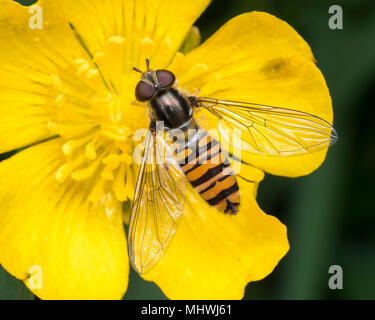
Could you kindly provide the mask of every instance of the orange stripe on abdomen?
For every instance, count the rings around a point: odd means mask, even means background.
[[[225,213],[237,214],[240,201],[240,197],[238,185],[235,176],[227,158],[220,145],[217,140],[206,134],[199,138],[193,143],[187,143],[185,147],[180,149],[177,154],[177,158],[187,178],[192,185],[210,205]]]

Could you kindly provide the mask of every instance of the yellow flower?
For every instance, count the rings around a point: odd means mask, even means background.
[[[192,93],[199,88],[202,96],[245,101],[298,109],[332,121],[331,101],[323,76],[316,67],[309,46],[288,24],[268,14],[255,12],[241,15],[228,22],[201,46],[185,54],[177,52],[192,25],[208,4],[208,0],[177,1],[173,0],[79,0],[41,1],[37,3],[43,10],[43,29],[32,29],[29,25],[30,14],[27,8],[9,0],[0,0],[0,21],[2,33],[0,40],[0,153],[22,148],[26,148],[0,164],[0,262],[11,274],[24,281],[39,298],[56,299],[117,299],[122,297],[127,287],[129,267],[123,221],[122,203],[132,201],[138,167],[132,161],[133,143],[131,137],[137,128],[148,128],[147,109],[132,104],[135,86],[140,77],[131,67],[142,67],[148,56],[154,69],[167,68],[176,74],[179,88]],[[257,187],[265,172],[292,177],[308,174],[321,164],[326,154],[326,150],[304,156],[280,158],[243,154],[243,159],[254,166],[242,166],[254,183],[239,181],[242,197],[240,210],[237,216],[224,215],[208,206],[193,189],[187,190],[184,212],[176,235],[164,258],[143,278],[156,282],[167,296],[174,299],[241,299],[247,282],[263,279],[272,271],[289,248],[285,227],[277,219],[262,212],[255,200]],[[216,126],[215,120],[202,111],[197,120],[205,128]],[[35,286],[33,270],[39,270],[43,281]],[[190,46],[184,45],[184,53]]]

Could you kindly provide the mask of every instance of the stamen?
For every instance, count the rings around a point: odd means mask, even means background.
[[[96,151],[95,143],[91,142],[87,144],[85,148],[85,157],[89,160],[95,160],[97,156]]]
[[[77,149],[81,147],[91,139],[92,139],[93,135],[93,133],[88,133],[88,134],[83,137],[84,138],[77,139],[73,139],[69,140],[62,146],[62,150],[65,156],[72,156],[73,152]]]
[[[102,134],[105,136],[110,138],[114,140],[124,141],[128,140],[130,133],[130,132],[129,128],[125,127],[121,127],[108,123],[106,123],[102,125]]]
[[[56,179],[61,183],[63,183],[65,181],[72,171],[71,165],[68,163],[66,163],[59,167],[59,168],[56,173]]]
[[[97,52],[96,52],[93,57],[93,59],[95,62],[99,62],[104,56],[105,55],[104,52],[99,52],[101,51]]]
[[[81,75],[86,72],[90,69],[90,66],[88,62],[87,62],[85,63],[84,63],[80,65],[79,66],[77,71],[77,75]]]
[[[58,91],[62,91],[62,82],[59,76],[58,75],[53,73],[52,75],[51,73],[51,84],[52,88]]]
[[[120,163],[120,156],[119,158],[118,154],[110,154],[110,155],[104,158],[102,162],[107,165],[108,165],[114,169],[117,168]]]
[[[100,164],[101,160],[103,156],[102,156],[94,161],[92,161],[90,165],[82,169],[76,170],[72,172],[72,178],[78,181],[81,181],[86,179],[92,175],[96,170]]]
[[[75,149],[76,145],[75,146],[75,142],[74,140],[70,140],[68,141],[62,146],[62,150],[65,155],[68,156],[72,155],[72,154]]]
[[[61,183],[65,182],[65,181],[69,176],[74,169],[83,163],[84,159],[82,156],[78,156],[76,159],[69,161],[60,166],[55,175],[57,180]]]
[[[103,179],[112,181],[114,179],[113,172],[107,165],[103,170],[101,174],[101,176]]]
[[[48,121],[47,126],[48,130],[49,130],[53,133],[57,133],[57,124],[55,123],[56,122]]]
[[[62,106],[64,98],[64,95],[62,94],[60,94],[56,97],[55,102],[57,107],[60,108]]]
[[[116,141],[115,144],[122,152],[123,153],[130,153],[131,151],[131,145],[130,147],[129,143],[122,141]]]
[[[108,38],[108,41],[111,43],[118,44],[122,44],[125,40],[125,38],[120,36],[112,36]]]
[[[134,173],[132,167],[128,166],[127,168],[126,166],[126,179],[125,192],[129,200],[133,200],[134,192],[135,191],[134,186]]]
[[[96,69],[89,69],[86,75],[87,78],[90,79],[95,77],[99,75],[99,71]]]
[[[105,142],[101,135],[98,134],[86,145],[85,150],[85,157],[89,160],[95,160],[97,156],[97,151]]]
[[[125,180],[127,180],[127,178],[125,175],[125,165],[122,163],[115,176],[114,181],[112,186],[112,190],[114,191],[116,198],[120,201],[126,201],[127,197],[127,195],[125,187]]]
[[[133,158],[128,154],[122,154],[120,157],[121,162],[123,162],[128,166],[130,166],[133,162]]]
[[[102,85],[103,77],[107,77],[110,70],[106,66],[108,60],[106,55],[108,50],[115,51],[120,62],[125,53],[124,48],[125,38],[118,36],[108,37],[108,46],[104,48],[105,52],[99,51],[94,53],[93,62],[85,57],[80,57],[74,60],[71,67],[50,74],[50,86],[46,86],[50,95],[46,110],[51,116],[46,126],[55,134],[59,135],[64,141],[61,147],[61,151],[65,159],[57,169],[55,173],[56,180],[63,184],[74,181],[83,182],[92,188],[88,193],[88,200],[92,202],[102,201],[106,195],[112,194],[114,199],[124,201],[133,197],[135,177],[132,154],[134,147],[131,137],[138,128],[147,127],[148,121],[145,108],[131,106],[131,102],[134,98],[134,85],[139,77],[135,73],[131,73],[131,81],[123,81],[124,85],[118,87],[118,92],[111,91],[108,86]],[[153,40],[145,37],[142,42],[144,46],[154,45]],[[121,66],[118,71],[123,70],[125,66]],[[111,216],[111,212],[107,213]]]
[[[147,37],[143,37],[145,38],[142,38],[140,42],[143,44],[152,44],[150,45],[154,44],[154,42],[151,38]]]
[[[82,58],[78,58],[74,60],[74,62],[76,65],[80,65],[88,63],[88,61],[86,59]]]
[[[106,165],[102,173],[102,177],[105,179],[109,180],[113,180],[114,178],[113,174],[113,170],[117,169],[117,168],[120,164],[120,156],[119,158],[118,154],[110,154],[110,155],[105,158],[104,158],[102,162]]]

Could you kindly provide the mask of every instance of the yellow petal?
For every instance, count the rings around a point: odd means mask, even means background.
[[[29,8],[22,6],[14,1],[0,0],[0,27],[2,32],[0,39],[0,59],[1,63],[0,72],[0,153],[24,146],[45,139],[54,135],[52,121],[61,120],[61,115],[57,117],[61,104],[67,101],[82,102],[81,100],[93,92],[93,85],[89,86],[90,79],[81,79],[76,74],[78,66],[73,62],[79,59],[89,59],[88,55],[74,36],[68,22],[55,7],[53,1],[41,1],[37,3],[42,10],[42,29],[32,29],[29,24],[36,16],[38,12],[29,13]],[[95,90],[101,90],[100,83],[95,83]],[[65,113],[64,117],[71,116]]]
[[[179,52],[181,52],[185,54],[189,52],[199,46],[201,42],[201,35],[198,27],[194,26],[190,29],[190,30],[185,39],[182,45],[179,50]]]
[[[53,140],[27,149],[0,163],[0,262],[12,275],[24,281],[35,294],[44,299],[120,299],[126,290],[129,270],[125,237],[123,228],[121,206],[110,193],[104,194],[99,203],[89,203],[86,197],[91,188],[88,182],[75,182],[71,180],[63,184],[58,183],[55,177],[55,172],[61,164],[61,141]]]
[[[143,276],[146,280],[155,282],[170,299],[242,299],[247,282],[261,280],[270,273],[289,249],[285,226],[274,217],[264,214],[255,201],[255,194],[256,184],[245,182],[238,180],[241,192],[241,206],[239,212],[236,216],[227,215],[213,209],[189,186],[184,210],[181,221],[171,245],[156,267]]]
[[[150,58],[151,67],[163,68],[170,62],[176,52],[180,47],[185,37],[192,25],[209,3],[211,0],[198,0],[186,1],[164,0],[155,1],[139,0],[135,1],[131,0],[61,0],[57,1],[73,26],[76,32],[82,39],[88,49],[93,55],[100,52],[100,58],[96,60],[105,77],[110,79],[119,92],[125,87],[129,87],[133,95],[135,83],[128,84],[129,79],[122,78],[124,74],[135,74],[131,69],[135,66],[141,69],[145,69],[145,59]],[[134,81],[139,80],[139,75],[134,75]]]
[[[185,56],[179,52],[169,69],[176,73],[180,88],[186,89],[191,93],[200,88],[199,96],[241,101],[294,109],[310,113],[332,123],[332,105],[330,95],[323,76],[315,64],[313,55],[308,45],[290,25],[267,13],[253,12],[243,14],[234,18],[227,23],[202,45]],[[317,168],[325,158],[326,150],[306,155],[290,157],[276,157],[256,155],[243,152],[242,159],[266,171],[276,175],[295,176],[308,174]],[[217,128],[217,120],[203,111],[197,114],[198,120],[204,128]]]

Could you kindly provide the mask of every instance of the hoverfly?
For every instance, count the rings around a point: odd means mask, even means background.
[[[149,68],[149,62],[146,58],[147,71],[143,72],[134,67],[135,71],[142,73],[141,79],[138,83],[135,90],[136,99],[140,102],[148,102],[150,114],[150,126],[144,144],[145,148],[139,171],[131,213],[128,237],[128,251],[133,268],[141,275],[151,270],[164,254],[174,235],[183,210],[184,196],[184,186],[186,179],[207,203],[223,213],[236,215],[240,204],[240,195],[237,178],[246,178],[235,174],[220,143],[196,124],[193,115],[193,109],[204,108],[219,119],[219,131],[230,133],[221,137],[230,140],[230,135],[241,132],[241,148],[253,153],[276,156],[287,156],[313,152],[326,148],[337,140],[337,135],[333,127],[326,121],[316,116],[295,110],[243,102],[227,101],[193,96],[186,96],[174,87],[176,79],[174,74],[167,70],[153,70]],[[174,132],[177,128],[182,135],[177,150],[170,150],[167,142],[156,133],[156,121],[162,121],[164,132]],[[192,128],[193,134],[186,134]]]

